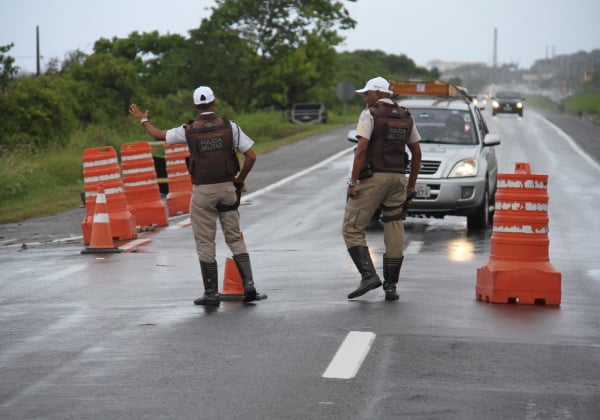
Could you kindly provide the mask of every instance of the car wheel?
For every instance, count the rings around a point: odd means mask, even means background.
[[[492,116],[496,116],[496,112],[494,110],[492,113]]]
[[[473,230],[478,230],[487,229],[491,224],[492,216],[490,199],[490,195],[486,186],[482,202],[475,212],[467,216],[467,228]]]
[[[519,112],[519,116],[522,117],[523,117],[523,112],[521,112],[523,111]]]

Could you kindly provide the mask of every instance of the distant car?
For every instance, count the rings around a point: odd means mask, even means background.
[[[500,91],[493,97],[492,106],[492,115],[494,116],[498,113],[515,113],[522,117],[523,117],[524,105],[525,98],[519,93],[514,91]]]
[[[326,123],[328,118],[328,113],[324,104],[322,103],[294,103],[290,111],[289,116],[290,122],[302,124],[319,122]]]
[[[487,105],[488,99],[488,95],[483,94],[481,95],[474,95],[473,97],[473,101],[476,106],[481,110],[485,110]]]
[[[399,104],[409,109],[421,136],[422,161],[416,186],[417,195],[408,210],[408,216],[415,216],[442,218],[446,215],[466,215],[468,229],[485,229],[491,226],[493,217],[498,168],[494,146],[501,144],[499,135],[490,133],[480,110],[469,99],[458,97],[437,98],[425,97],[398,100]],[[356,142],[355,129],[348,132],[348,140]]]

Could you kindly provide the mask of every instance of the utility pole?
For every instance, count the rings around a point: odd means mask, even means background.
[[[38,77],[40,74],[40,56],[39,37],[39,26],[36,26],[36,73]]]
[[[496,68],[497,66],[497,46],[498,36],[498,32],[497,28],[494,28],[494,35],[493,54],[493,67]]]
[[[497,50],[498,32],[497,28],[494,28],[493,50],[493,60],[492,75],[494,83],[497,83],[499,75],[499,72],[497,66],[498,65],[497,58]]]

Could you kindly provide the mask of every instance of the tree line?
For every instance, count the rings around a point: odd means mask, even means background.
[[[0,120],[0,150],[10,150],[20,145],[26,145],[34,150],[51,145],[60,145],[73,130],[93,124],[114,127],[124,123],[130,102],[137,102],[148,107],[168,125],[185,121],[189,115],[191,91],[200,84],[211,86],[217,94],[221,106],[236,112],[249,112],[266,109],[286,110],[295,102],[324,102],[330,108],[342,105],[335,97],[336,83],[346,80],[360,88],[368,78],[379,75],[395,80],[436,80],[440,73],[419,67],[408,56],[388,54],[376,49],[339,53],[335,49],[344,39],[339,31],[354,29],[356,24],[341,1],[329,0],[217,0],[210,16],[201,20],[199,27],[188,31],[189,36],[174,34],[161,35],[156,31],[145,33],[132,32],[127,38],[98,39],[90,55],[74,50],[63,62],[51,61],[41,76],[19,75],[9,51],[12,45],[0,46],[0,109],[3,116]]]

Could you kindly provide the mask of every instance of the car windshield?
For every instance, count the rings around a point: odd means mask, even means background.
[[[501,99],[520,99],[521,97],[521,95],[520,94],[516,92],[507,91],[497,92],[496,98]]]
[[[470,113],[463,111],[444,109],[419,109],[411,108],[410,110],[421,137],[421,142],[431,142],[445,144],[477,144],[477,140],[475,136],[472,119]]]

